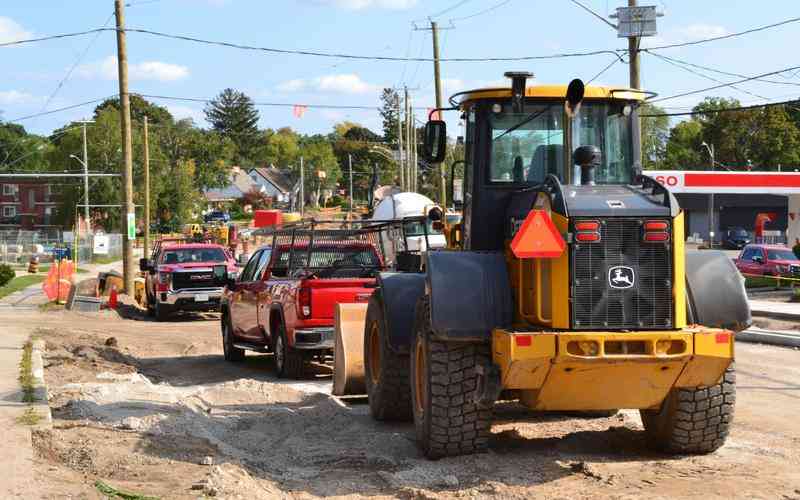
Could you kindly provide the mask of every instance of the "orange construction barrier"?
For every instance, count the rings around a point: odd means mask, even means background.
[[[61,303],[66,302],[69,295],[71,284],[71,279],[75,271],[75,264],[70,260],[55,260],[51,265],[47,277],[43,283],[42,288],[49,300]]]

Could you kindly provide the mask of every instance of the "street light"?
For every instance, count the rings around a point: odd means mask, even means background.
[[[714,238],[714,208],[715,204],[713,188],[709,196],[708,216],[709,232],[708,230],[709,238],[709,248],[713,248]],[[715,171],[715,150],[713,144],[710,145],[704,141],[700,145],[705,147],[709,154],[711,161],[711,171]]]

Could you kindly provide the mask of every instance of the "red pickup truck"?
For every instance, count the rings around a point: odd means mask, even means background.
[[[221,327],[225,360],[234,362],[243,360],[247,350],[274,353],[275,367],[278,377],[301,378],[305,363],[313,358],[322,359],[332,354],[334,344],[333,329],[335,304],[341,303],[367,302],[373,291],[377,273],[383,269],[384,262],[375,245],[368,241],[352,241],[327,234],[325,238],[273,242],[273,246],[262,248],[255,252],[236,280],[230,280],[222,299]]]
[[[742,274],[776,276],[782,276],[795,277],[800,274],[800,262],[791,249],[785,246],[781,245],[751,244],[744,247],[739,256],[735,261],[736,266]]]
[[[229,275],[234,275],[237,271],[236,262],[228,250],[219,244],[199,243],[186,243],[175,241],[158,241],[150,258],[140,259],[140,269],[145,275],[145,285],[148,313],[155,316],[158,321],[163,321],[172,313],[178,311],[207,311],[218,310],[223,290]]]

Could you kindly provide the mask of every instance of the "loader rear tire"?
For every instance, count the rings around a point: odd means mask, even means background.
[[[673,389],[664,401],[660,410],[641,410],[640,412],[646,435],[651,445],[660,450],[677,454],[705,454],[713,452],[723,445],[728,435],[733,420],[735,400],[735,368],[732,362],[718,384],[707,387]]]
[[[486,452],[488,448],[493,410],[493,404],[479,404],[474,400],[478,381],[477,366],[490,364],[490,353],[489,344],[444,342],[433,338],[430,325],[429,300],[424,296],[417,305],[415,324],[415,338],[411,358],[411,379],[414,420],[418,445],[427,458],[436,459],[444,457]]]
[[[384,316],[381,292],[379,288],[374,292],[369,301],[366,315],[364,341],[364,359],[365,379],[371,415],[376,421],[407,421],[412,419],[408,372],[409,356],[395,353],[389,346],[388,331]]]

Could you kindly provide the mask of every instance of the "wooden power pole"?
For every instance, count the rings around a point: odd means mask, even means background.
[[[640,70],[640,52],[639,48],[640,44],[640,37],[636,36],[628,38],[629,51],[630,65],[629,63],[630,77],[630,87],[633,89],[641,89]],[[637,0],[628,0],[628,7],[637,7]]]
[[[123,278],[125,293],[132,295],[134,288],[133,243],[135,239],[135,214],[133,200],[132,177],[132,145],[130,103],[128,88],[128,77],[126,35],[124,29],[124,7],[123,0],[115,0],[116,33],[117,37],[119,90],[120,98],[120,113],[123,162],[123,169],[122,176],[124,197],[122,207],[123,248]]]
[[[440,71],[440,56],[438,38],[438,27],[436,22],[431,21],[431,27],[433,43],[434,73],[435,83],[436,105],[437,109],[443,108],[442,101],[441,76]],[[440,175],[440,198],[439,202],[442,207],[446,207],[446,168],[444,163],[440,163],[439,167]]]
[[[144,153],[144,235],[143,256],[149,259],[150,253],[150,177],[149,173],[150,168],[149,147],[148,117],[144,115],[144,125],[143,129],[144,137],[143,141]]]

